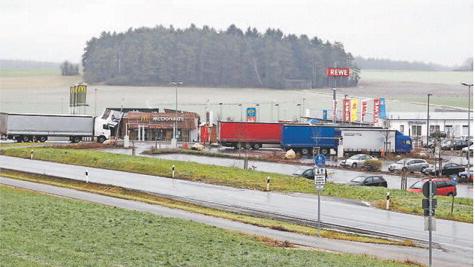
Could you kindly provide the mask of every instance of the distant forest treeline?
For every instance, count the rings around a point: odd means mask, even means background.
[[[33,61],[25,60],[14,60],[0,59],[0,69],[13,70],[44,70],[44,69],[48,70],[55,69],[53,70],[58,70],[60,64],[59,63],[47,62]]]
[[[369,69],[392,70],[411,70],[440,71],[444,71],[442,70],[448,71],[452,69],[450,67],[431,63],[402,61],[386,59],[372,58],[365,58],[357,56],[355,59],[356,64],[362,69]]]
[[[83,56],[84,78],[87,82],[123,85],[165,85],[172,81],[182,81],[185,85],[194,86],[295,88],[324,87],[329,84],[324,70],[328,67],[353,67],[352,77],[338,79],[338,86],[355,86],[359,78],[359,71],[351,54],[346,52],[342,44],[338,42],[332,43],[322,40],[317,37],[310,38],[305,35],[284,34],[279,29],[269,29],[264,33],[258,32],[255,28],[244,31],[231,24],[226,31],[218,31],[209,27],[198,28],[192,24],[189,28],[181,29],[159,26],[152,28],[131,29],[123,33],[115,33],[103,32],[99,38],[93,38],[88,41]]]

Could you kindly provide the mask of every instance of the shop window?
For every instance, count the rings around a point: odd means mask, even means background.
[[[412,125],[412,136],[421,136],[422,130],[422,126],[418,125]]]

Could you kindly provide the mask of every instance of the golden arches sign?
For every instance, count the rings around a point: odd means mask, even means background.
[[[87,89],[87,85],[85,84],[79,84],[70,87],[70,106],[73,107],[79,106],[83,106],[87,105],[86,101]]]

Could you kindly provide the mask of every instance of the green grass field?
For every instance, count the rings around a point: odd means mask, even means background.
[[[34,155],[35,159],[92,167],[132,172],[167,177],[171,177],[171,166],[176,165],[176,178],[248,189],[265,190],[267,176],[271,177],[271,191],[315,193],[313,182],[307,179],[292,176],[226,167],[187,162],[131,156],[84,149],[46,148],[34,148]],[[391,192],[392,200],[391,210],[407,213],[422,214],[423,210],[420,207],[423,195],[400,190],[382,188],[360,187],[331,183],[327,183],[322,195],[370,202],[377,207],[383,207],[387,191]],[[437,217],[447,219],[469,222],[473,222],[473,200],[465,198],[455,198],[454,213],[450,215],[451,197],[439,197],[439,207],[437,211]],[[5,155],[26,158],[30,157],[31,148],[11,148],[0,151]]]
[[[33,69],[4,69],[0,68],[0,77],[16,77],[37,76],[47,76],[60,75],[60,70],[55,68]]]
[[[366,70],[361,70],[361,79],[371,81],[382,81],[405,82],[431,83],[444,84],[458,84],[463,81],[470,82],[473,80],[473,72],[440,71],[424,71],[402,70],[376,70],[368,69]]]
[[[278,247],[280,243],[248,236],[184,220],[162,217],[154,215],[50,196],[4,186],[0,186],[1,203],[0,222],[2,233],[0,237],[0,260],[3,266],[160,266],[377,266],[405,266],[399,262],[378,260],[367,256],[320,252],[316,251]]]

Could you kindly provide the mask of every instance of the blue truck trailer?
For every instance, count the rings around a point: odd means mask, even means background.
[[[339,142],[340,131],[333,126],[296,125],[283,125],[282,129],[281,146],[286,150],[294,149],[293,150],[304,155],[312,153],[313,148],[319,147],[321,152],[325,154],[329,153],[331,149],[337,149]]]
[[[320,148],[320,152],[327,155],[331,149],[337,150],[339,145],[342,145],[344,153],[348,154],[365,153],[379,153],[383,150],[390,153],[408,153],[412,151],[412,142],[410,137],[404,135],[398,131],[380,128],[372,127],[337,126],[333,125],[283,125],[282,131],[281,146],[286,150],[292,149],[295,151],[304,155],[312,153],[313,148]]]

